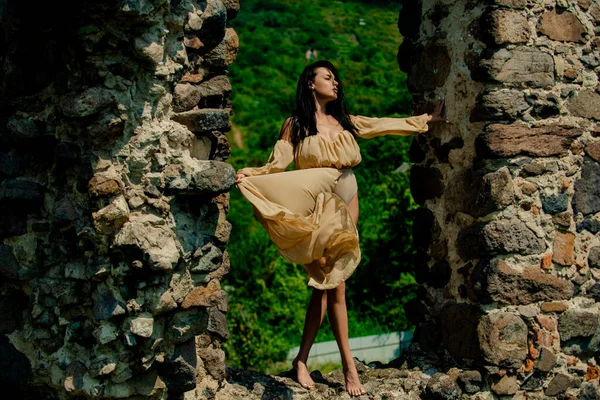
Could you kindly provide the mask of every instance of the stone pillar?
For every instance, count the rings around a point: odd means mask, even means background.
[[[230,268],[226,248],[231,226],[224,218],[228,208],[228,191],[234,183],[234,169],[225,162],[231,150],[224,134],[229,128],[231,87],[225,73],[237,54],[238,38],[227,23],[239,10],[238,0],[121,0],[105,2],[89,1],[37,2],[1,1],[0,160],[0,377],[4,393],[19,393],[28,398],[43,398],[43,392],[58,398],[205,398],[216,392],[224,378],[225,368],[221,344],[228,336],[226,323],[227,299],[219,284]]]
[[[461,387],[468,393],[482,389],[503,396],[528,393],[547,397],[598,399],[598,371],[600,335],[600,134],[600,88],[598,80],[600,61],[600,2],[593,0],[506,0],[472,1],[423,0],[405,3],[398,24],[405,39],[398,54],[400,67],[409,74],[408,85],[415,98],[415,113],[421,112],[445,95],[448,123],[434,126],[428,134],[415,138],[410,152],[414,163],[410,180],[415,201],[420,204],[414,224],[414,242],[422,254],[417,276],[420,285],[418,297],[405,306],[411,320],[417,326],[413,352],[435,354],[466,369],[478,370],[485,377],[480,387]]]

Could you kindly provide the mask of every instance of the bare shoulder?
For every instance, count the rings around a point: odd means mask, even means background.
[[[288,117],[284,122],[281,129],[280,134],[280,140],[284,140],[290,142],[292,141],[292,135],[293,117]]]

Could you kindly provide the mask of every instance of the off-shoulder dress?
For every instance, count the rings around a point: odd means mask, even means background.
[[[352,168],[361,162],[360,149],[352,133],[342,129],[333,141],[319,134],[307,137],[294,148],[289,141],[281,140],[277,141],[266,165],[256,168],[243,168],[239,172],[247,176],[237,183],[241,193],[253,206],[256,215],[283,257],[292,262],[304,265],[308,276],[308,286],[323,290],[335,288],[353,273],[360,261],[361,255],[358,240],[358,232],[346,206],[358,190]],[[352,117],[357,130],[356,136],[366,139],[386,135],[406,136],[427,131],[428,115],[423,115],[406,118],[371,118],[360,116]],[[284,171],[294,161],[296,170]]]

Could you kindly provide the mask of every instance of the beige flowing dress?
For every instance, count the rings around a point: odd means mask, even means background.
[[[308,286],[323,290],[335,288],[352,274],[360,261],[361,255],[358,240],[358,232],[346,205],[358,191],[352,168],[361,162],[360,150],[353,134],[343,129],[333,141],[318,134],[306,138],[294,148],[289,141],[277,140],[266,165],[256,168],[243,168],[239,172],[247,176],[237,184],[242,194],[253,206],[256,216],[266,230],[282,256],[293,263],[304,264],[308,277]],[[371,118],[359,116],[352,117],[357,130],[356,136],[366,139],[386,135],[406,136],[427,131],[428,115],[423,115],[407,118]],[[296,170],[284,171],[294,160]]]

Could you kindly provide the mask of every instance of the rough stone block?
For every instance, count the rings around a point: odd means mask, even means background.
[[[543,347],[540,349],[540,353],[538,359],[536,360],[535,367],[539,370],[543,372],[547,372],[551,371],[554,367],[556,363],[556,357],[550,348]]]
[[[483,158],[494,158],[511,157],[522,154],[540,157],[545,157],[558,155],[563,156],[568,154],[572,142],[583,133],[579,128],[568,128],[556,126],[536,127],[528,127],[517,123],[508,125],[496,124],[487,125],[483,133],[476,138],[476,144],[477,154]]]
[[[501,210],[513,203],[514,195],[514,187],[511,175],[508,168],[504,167],[497,171],[488,173],[484,170],[479,170],[465,169],[456,173],[449,183],[446,192],[446,207],[448,212],[453,214],[457,212],[465,213],[476,217],[480,217],[495,211]]]
[[[591,248],[588,255],[588,266],[591,268],[600,268],[600,247],[596,246]]]
[[[546,247],[544,241],[536,236],[523,222],[517,219],[509,220],[494,220],[488,223],[476,223],[460,231],[457,240],[457,249],[460,255],[466,260],[476,258],[488,257],[497,254],[505,254],[516,253],[525,255],[542,253]]]
[[[515,376],[504,375],[498,382],[491,384],[491,390],[499,396],[510,396],[515,394],[519,389],[519,385]]]
[[[497,312],[495,313],[486,315],[482,318],[477,330],[482,353],[485,360],[493,364],[505,367],[514,368],[520,367],[527,356],[528,352],[527,334],[528,330],[526,325],[520,317],[506,312]]]
[[[543,13],[539,21],[538,30],[541,34],[548,36],[551,39],[559,41],[576,42],[585,42],[584,35],[586,30],[584,26],[574,14],[568,11],[558,12],[555,10],[554,10]]]
[[[545,213],[550,214],[557,214],[568,210],[569,198],[566,193],[559,193],[557,194],[542,194],[542,206]]]
[[[572,384],[572,378],[568,375],[561,373],[557,373],[552,379],[549,383],[544,392],[547,396],[555,396],[566,391]]]
[[[203,360],[204,367],[209,374],[218,381],[220,382],[224,380],[226,376],[225,361],[225,355],[222,349],[206,348],[199,348],[198,353],[199,357]]]
[[[100,113],[102,111],[111,106],[115,103],[115,97],[112,91],[101,87],[94,87],[79,93],[64,95],[60,98],[60,107],[64,115],[68,117],[84,117]]]
[[[598,162],[600,162],[600,141],[595,141],[588,143],[585,148],[585,151],[587,155],[593,159]]]
[[[239,39],[233,28],[227,28],[225,35],[224,40],[218,44],[215,48],[205,55],[204,61],[207,66],[222,67],[226,67],[232,64],[237,57],[239,45]],[[205,37],[203,37],[203,42],[207,43]]]
[[[574,254],[574,244],[575,236],[571,233],[563,233],[556,230],[553,245],[553,262],[561,265],[568,266],[572,265],[575,261]]]
[[[6,176],[15,177],[23,175],[26,171],[28,164],[26,159],[20,155],[13,152],[0,152],[0,173]]]
[[[425,394],[426,398],[435,399],[457,399],[461,398],[462,392],[456,381],[446,374],[438,372],[431,376],[425,389]]]
[[[512,90],[498,90],[484,93],[479,97],[469,119],[473,122],[490,120],[489,121],[507,120],[511,121],[517,119],[529,106],[522,91]]]
[[[134,212],[115,237],[114,244],[118,246],[133,246],[138,248],[148,255],[151,268],[157,270],[168,271],[172,270],[179,260],[180,256],[174,233],[168,227],[164,226],[164,221],[156,216],[150,215],[134,215]]]
[[[154,325],[154,320],[151,314],[147,313],[144,313],[139,316],[129,319],[126,323],[126,328],[133,334],[141,337],[148,338],[152,336]]]
[[[168,165],[163,171],[163,177],[165,184],[166,190],[182,195],[215,194],[225,192],[232,188],[235,182],[235,171],[231,165],[224,162],[211,160],[210,161],[185,158],[181,163]]]
[[[444,191],[444,186],[441,172],[438,169],[434,168],[416,165],[411,168],[410,178],[411,192],[414,199],[417,204],[423,205],[426,200],[440,197]]]
[[[575,116],[585,118],[592,118],[596,120],[600,120],[600,95],[594,91],[590,90],[580,90],[582,91],[575,92],[568,100],[566,104],[568,110]]]
[[[487,58],[481,60],[480,67],[489,79],[503,83],[521,85],[525,85],[533,87],[547,87],[553,85],[555,81],[554,74],[554,62],[553,57],[549,54],[537,49],[522,46],[510,50],[503,48],[494,52]]]
[[[207,107],[211,107],[223,105],[224,99],[229,96],[232,90],[230,82],[226,76],[222,75],[213,78],[198,85],[186,83],[176,85],[174,91],[174,98],[173,109],[176,113],[190,110],[198,105],[202,108]]]
[[[119,194],[124,191],[125,186],[120,177],[115,171],[111,170],[99,173],[93,176],[88,185],[88,192],[92,197],[111,196]]]
[[[129,213],[129,208],[125,197],[121,195],[115,199],[112,203],[96,212],[92,213],[92,217],[94,222],[94,226],[97,232],[104,233],[116,232],[128,221]]]
[[[588,310],[571,308],[560,315],[558,322],[558,330],[562,343],[577,337],[589,337],[595,334],[599,323],[599,316],[598,312]]]
[[[483,384],[483,380],[482,376],[480,372],[476,370],[471,370],[469,371],[461,371],[459,375],[458,380],[462,385],[464,392],[468,394],[473,394],[478,392],[482,390]]]
[[[531,304],[540,301],[565,300],[570,299],[574,293],[574,287],[573,283],[544,272],[536,266],[525,267],[522,272],[514,269],[507,265],[503,260],[494,259],[490,261],[480,261],[473,273],[472,280],[478,299],[484,303],[498,302],[503,304],[520,305]]]
[[[209,317],[207,311],[201,308],[194,308],[187,311],[176,313],[169,324],[167,325],[166,334],[167,339],[175,343],[183,343],[204,332],[208,329]]]
[[[430,90],[443,86],[450,72],[451,60],[446,47],[442,45],[432,44],[418,50],[411,65],[407,80],[407,86],[412,93]]]
[[[206,307],[215,306],[223,311],[227,311],[227,296],[225,292],[220,289],[219,281],[213,280],[205,287],[201,286],[197,287],[188,294],[181,305],[182,309],[186,309],[192,307],[202,306]]]
[[[215,130],[221,130],[226,131],[230,130],[229,111],[222,109],[197,109],[175,114],[172,117],[173,120],[184,125],[194,132],[209,132]]]
[[[207,329],[208,331],[217,335],[224,340],[228,339],[229,335],[225,314],[216,307],[209,307],[208,312],[209,316]]]
[[[442,309],[441,314],[442,340],[445,347],[454,358],[461,361],[465,359],[478,360],[480,356],[477,328],[481,314],[479,307],[464,303],[447,302]]]
[[[501,9],[495,9],[483,16],[481,25],[485,31],[483,32],[488,42],[497,45],[526,43],[531,36],[528,23],[526,16],[518,12]]]
[[[584,215],[594,214],[600,211],[600,164],[592,162],[585,162],[581,171],[581,178],[575,182],[574,189],[574,195],[572,201],[572,205],[575,213],[581,213]]]
[[[532,3],[532,0],[492,0],[492,3],[501,6],[508,7],[516,9],[523,9],[525,8]]]
[[[43,199],[43,187],[39,183],[28,180],[20,179],[5,179],[0,184],[0,199],[23,201],[39,201]]]
[[[94,317],[98,320],[106,320],[112,317],[125,314],[126,307],[125,304],[119,293],[104,284],[99,284],[92,296],[94,302],[93,311]]]

